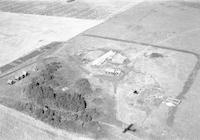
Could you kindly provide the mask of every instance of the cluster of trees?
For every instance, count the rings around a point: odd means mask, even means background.
[[[62,64],[59,62],[52,62],[45,65],[45,69],[46,67],[45,71],[48,71],[48,73],[54,73],[55,72],[62,67]]]
[[[56,96],[54,92],[53,88],[52,88],[49,86],[42,85],[38,82],[32,81],[34,82],[32,82],[28,85],[26,93],[27,93],[27,97],[35,101],[37,101],[38,98],[42,99],[47,98],[51,99],[52,98],[55,96]]]
[[[53,82],[55,82],[55,72],[59,70],[57,69],[60,69],[62,66],[60,62],[52,62],[50,63],[45,65],[45,68],[42,70],[41,71],[38,77],[35,77],[35,81],[36,80],[41,84],[49,84]]]
[[[78,79],[75,83],[74,86],[75,93],[76,92],[84,96],[89,95],[93,92],[92,91],[91,85],[88,80],[89,79],[83,78]]]
[[[62,128],[73,127],[70,125],[74,124],[74,125],[78,123],[72,123],[75,122],[79,122],[79,126],[80,128],[84,125],[82,124],[87,124],[87,123],[92,121],[92,115],[91,113],[87,111],[83,111],[80,113],[61,112],[60,110],[54,110],[52,109],[48,106],[47,105],[43,106],[39,106],[34,104],[35,103],[29,102],[26,103],[22,102],[18,102],[15,106],[17,110],[27,113],[32,116],[38,119],[56,127]],[[81,121],[78,121],[79,120]]]
[[[74,112],[83,111],[87,106],[85,99],[81,94],[73,92],[71,94],[70,90],[69,92],[57,93],[54,91],[54,89],[49,86],[48,86],[37,84],[37,82],[32,82],[28,87],[27,92],[27,96],[30,100],[35,102],[39,105],[41,106],[48,105],[52,107],[62,108],[66,110],[72,111]]]
[[[38,76],[34,77],[31,81],[31,83],[27,86],[26,93],[28,98],[40,105],[45,105],[47,101],[47,104],[55,104],[56,94],[54,91],[54,90],[49,83],[53,80],[54,80],[54,74],[58,69],[62,67],[60,62],[53,62],[52,63],[46,64],[44,69],[42,70],[41,71]]]
[[[89,79],[82,78],[78,79],[70,89],[64,92],[59,92],[54,90],[54,88],[48,82],[54,80],[55,72],[61,67],[60,63],[56,62],[52,62],[52,63],[45,65],[45,69],[41,70],[41,71],[38,76],[34,77],[31,82],[27,87],[26,94],[28,98],[29,100],[30,98],[30,103],[22,104],[18,104],[18,109],[26,112],[34,116],[39,119],[55,126],[61,127],[62,126],[68,124],[72,121],[81,122],[84,124],[92,121],[93,119],[93,113],[89,112],[87,108],[87,103],[85,99],[85,95],[89,95],[93,92],[90,84],[88,80]],[[64,112],[69,112],[67,113],[62,113]],[[81,121],[76,121],[79,120]]]
[[[61,118],[62,118],[61,112],[60,114],[59,111],[56,111],[51,109],[47,106],[42,106],[44,107],[37,106],[30,102],[27,103],[19,102],[16,105],[16,109],[20,111],[22,111],[29,114],[29,115],[33,116],[38,119],[42,121],[46,122],[54,126],[60,127],[58,126],[60,126],[62,122]]]
[[[62,93],[58,94],[58,95],[56,99],[57,105],[60,108],[64,108],[62,109],[69,110],[75,112],[84,111],[86,109],[87,105],[86,101],[82,95],[77,93]]]
[[[27,97],[38,104],[42,106],[47,105],[51,107],[56,107],[60,109],[61,108],[66,110],[75,112],[84,111],[87,106],[87,105],[86,101],[84,97],[85,95],[89,95],[92,93],[92,89],[88,79],[82,78],[78,79],[74,84],[74,86],[72,86],[72,88],[65,92],[60,92],[62,93],[55,92],[51,85],[50,86],[49,81],[53,80],[55,72],[62,66],[59,62],[53,62],[45,65],[45,69],[44,69],[40,72],[38,76],[34,77],[31,82],[27,87],[26,94],[27,92]]]
[[[48,107],[49,106],[44,106],[43,108],[39,108],[35,110],[34,115],[37,118],[54,126],[60,127],[58,126],[60,126],[62,122],[61,117],[62,119],[61,113],[58,112],[60,111],[53,110]]]

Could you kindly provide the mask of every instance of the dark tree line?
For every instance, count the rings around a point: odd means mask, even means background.
[[[28,98],[37,103],[37,104],[42,106],[46,104],[47,105],[53,106],[58,108],[62,108],[66,110],[75,111],[73,112],[83,111],[86,107],[87,106],[86,102],[84,98],[81,94],[68,92],[58,93],[55,92],[54,89],[49,86],[46,86],[38,84],[34,82],[35,83],[32,83],[28,86],[27,95]]]
[[[17,110],[22,111],[29,114],[30,115],[38,119],[56,127],[62,128],[65,127],[72,127],[69,125],[72,125],[72,122],[76,122],[76,121],[80,120],[79,123],[80,121],[79,127],[82,127],[82,125],[92,121],[92,114],[86,110],[81,112],[80,114],[72,113],[65,113],[58,110],[54,110],[52,109],[48,106],[38,106],[31,102],[26,103],[20,102],[19,102],[15,105]]]
[[[61,64],[57,62],[55,62],[45,65],[45,69],[41,70],[39,74],[31,80],[31,82],[27,87],[26,94],[28,98],[30,101],[30,103],[22,104],[23,103],[17,105],[18,110],[24,111],[43,121],[48,123],[54,126],[58,126],[59,127],[71,124],[70,122],[74,121],[78,122],[80,121],[84,124],[92,121],[93,119],[93,114],[87,110],[87,102],[84,96],[89,95],[93,92],[90,84],[88,80],[89,79],[82,78],[78,79],[70,89],[64,92],[61,92],[55,91],[53,87],[49,84],[55,77],[55,73],[61,66]],[[67,111],[69,113],[63,113]],[[63,109],[65,111],[63,112],[62,111]]]
[[[84,111],[86,109],[87,105],[87,104],[84,98],[81,94],[73,93],[62,93],[58,94],[58,95],[56,99],[57,104],[59,108],[64,108],[62,109],[73,111],[73,112]]]

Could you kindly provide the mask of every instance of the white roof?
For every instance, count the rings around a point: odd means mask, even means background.
[[[170,102],[166,102],[166,105],[170,107],[175,107],[176,105],[175,104]]]
[[[115,55],[112,57],[112,62],[115,63],[120,64],[124,63],[124,62],[127,58],[127,57],[122,55],[119,53]]]
[[[104,62],[105,62],[106,59],[110,59],[112,57],[117,53],[111,50],[109,51],[95,60],[93,61],[92,61],[91,65],[100,65]]]

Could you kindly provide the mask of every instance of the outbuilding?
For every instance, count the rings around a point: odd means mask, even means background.
[[[7,82],[7,84],[11,85],[15,84],[15,81],[14,80],[10,80],[10,78]]]
[[[120,69],[110,68],[106,68],[105,71],[105,73],[111,75],[115,76],[119,76],[122,72]]]

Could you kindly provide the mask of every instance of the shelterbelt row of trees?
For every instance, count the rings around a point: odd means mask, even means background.
[[[55,74],[63,65],[59,62],[52,62],[45,65],[44,69],[39,72],[38,71],[38,75],[32,78],[30,84],[26,88],[25,92],[29,102],[24,103],[22,102],[17,103],[16,108],[19,110],[29,114],[36,118],[48,123],[56,127],[65,128],[75,128],[73,127],[79,128],[84,126],[85,124],[90,123],[97,125],[93,119],[94,116],[98,114],[96,109],[91,109],[87,108],[87,102],[85,96],[91,95],[93,91],[90,82],[85,78],[80,78],[74,82],[74,83],[68,90],[64,91],[60,90],[55,90],[51,83],[59,85],[59,81],[56,81]]]

